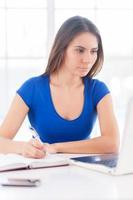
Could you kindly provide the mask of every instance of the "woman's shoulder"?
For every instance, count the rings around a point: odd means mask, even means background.
[[[18,91],[21,90],[25,91],[29,92],[27,91],[38,90],[40,88],[44,88],[46,85],[48,78],[48,76],[44,75],[38,75],[40,76],[35,76],[30,78],[23,82],[21,86],[19,87]]]
[[[89,84],[88,85],[90,93],[88,94],[92,95],[93,100],[94,104],[95,108],[96,107],[99,101],[106,95],[110,93],[110,91],[106,83],[98,79],[92,78],[87,80],[89,81]]]
[[[17,92],[19,95],[20,96],[21,96],[24,101],[28,106],[29,108],[32,104],[33,98],[34,97],[37,95],[38,97],[38,93],[41,89],[42,90],[44,91],[44,87],[45,89],[47,88],[45,83],[48,77],[43,75],[39,75],[39,76],[32,77],[28,79],[21,85],[17,91]]]
[[[25,80],[23,84],[21,85],[23,86],[27,86],[31,87],[38,86],[43,85],[41,84],[45,85],[46,81],[47,83],[48,77],[47,75],[40,75],[38,76],[30,77],[29,79]]]
[[[104,87],[108,88],[107,84],[103,81],[95,78],[86,78],[88,83],[89,83],[90,86],[92,90],[106,88]]]
[[[103,81],[98,79],[93,79],[94,88],[95,88],[99,90],[106,89],[104,88],[108,89],[108,88],[107,84]]]
[[[33,84],[36,83],[40,83],[38,82],[42,83],[40,82],[46,82],[48,78],[48,75],[41,75],[37,76],[31,77],[30,78],[25,81],[25,82]]]
[[[110,92],[109,88],[105,82],[95,78],[87,78],[87,85],[86,89],[87,87],[90,95],[91,94],[94,98],[99,99],[109,93],[110,93]]]

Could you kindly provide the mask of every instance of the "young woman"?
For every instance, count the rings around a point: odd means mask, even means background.
[[[37,77],[30,78],[18,89],[9,111],[5,119],[0,128],[0,153],[17,153],[27,157],[40,158],[44,156],[46,151],[53,153],[57,152],[68,153],[117,153],[119,146],[119,136],[117,123],[114,114],[111,95],[106,85],[102,82],[93,78],[101,69],[104,57],[102,43],[100,34],[96,26],[89,19],[79,16],[74,16],[65,21],[57,33],[49,58],[45,73]],[[12,140],[16,134],[27,114],[32,127],[36,130],[43,144],[36,139],[25,142]],[[98,117],[101,135],[95,138],[90,138],[92,129],[97,115]]]

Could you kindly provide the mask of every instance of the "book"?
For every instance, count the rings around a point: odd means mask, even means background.
[[[41,159],[37,159],[27,158],[17,154],[0,154],[0,172],[15,170],[26,169],[32,169],[43,168],[54,167],[65,166],[69,165],[69,160],[65,158],[60,156],[61,155],[53,154],[47,155],[47,156]]]

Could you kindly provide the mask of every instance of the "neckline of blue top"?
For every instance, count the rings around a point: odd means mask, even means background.
[[[50,94],[48,94],[50,98],[50,102],[52,106],[52,108],[57,117],[66,122],[74,122],[81,119],[84,115],[84,114],[86,107],[87,100],[87,96],[88,86],[87,88],[88,77],[83,78],[84,86],[84,102],[82,110],[79,116],[73,119],[69,120],[62,117],[57,111],[54,105],[51,94],[50,83],[50,79],[49,75],[46,76],[47,80],[48,92]]]

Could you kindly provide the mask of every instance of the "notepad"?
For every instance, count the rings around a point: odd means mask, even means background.
[[[36,159],[26,158],[20,155],[16,154],[6,154],[8,155],[1,154],[0,157],[0,172],[7,171],[15,170],[26,169],[34,169],[41,168],[54,167],[65,166],[69,165],[69,163],[68,159],[66,159],[56,154],[52,154],[47,156],[44,158],[40,159]]]

